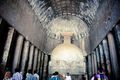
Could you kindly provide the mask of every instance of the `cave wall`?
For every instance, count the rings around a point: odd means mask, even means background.
[[[92,24],[92,26],[90,32],[90,45],[91,51],[95,49],[100,42],[104,39],[106,35],[114,26],[120,17],[120,5],[119,7],[120,1],[118,0],[107,0],[102,3],[101,4],[101,5],[98,9],[94,20]]]
[[[12,26],[20,33],[28,40],[33,43],[33,44],[41,49],[45,48],[44,47],[44,41],[46,40],[45,35],[46,37],[45,31],[42,27],[41,23],[40,22],[29,4],[27,0],[1,0],[0,3],[0,16],[4,19]]]

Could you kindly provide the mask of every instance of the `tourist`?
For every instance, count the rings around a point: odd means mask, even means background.
[[[12,77],[12,80],[23,80],[23,76],[20,72],[20,69],[16,68],[15,71],[15,72]]]

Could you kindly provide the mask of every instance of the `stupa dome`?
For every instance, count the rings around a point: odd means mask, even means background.
[[[84,63],[84,58],[82,54],[82,52],[78,47],[73,44],[68,43],[65,43],[61,44],[57,46],[56,45],[56,49],[55,47],[53,51],[52,51],[50,64],[48,65],[50,66],[49,69],[50,73],[52,73],[56,71],[57,71],[62,74],[66,74],[68,72],[71,74],[80,74],[84,73],[85,68]]]
[[[62,60],[72,62],[73,61],[77,61],[75,62],[79,61],[77,62],[82,61],[83,61],[83,58],[82,51],[77,47],[73,44],[67,44],[63,43],[65,44],[61,44],[57,46],[56,47],[52,52],[51,59],[52,60]]]

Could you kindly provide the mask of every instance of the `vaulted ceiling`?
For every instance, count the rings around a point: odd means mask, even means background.
[[[89,50],[89,40],[90,32],[95,28],[93,23],[94,23],[99,24],[97,23],[103,21],[105,21],[100,18],[103,18],[99,16],[101,16],[103,11],[101,11],[106,9],[105,8],[100,11],[99,13],[99,11],[102,6],[104,6],[108,5],[108,9],[109,7],[110,6],[107,4],[111,3],[112,0],[2,0],[4,1],[0,1],[1,7],[0,6],[1,15],[14,27],[22,34],[26,37],[32,42],[36,44],[34,45],[40,46],[41,49],[46,52],[49,53],[59,44],[63,42],[62,41],[61,34],[64,32],[71,32],[75,35],[72,36],[72,43],[76,45],[81,49],[84,51]],[[29,29],[30,27],[29,31],[33,31],[32,32],[28,32],[28,27]],[[104,11],[104,14],[106,14],[106,11]],[[96,20],[98,22],[96,23],[95,20]],[[106,19],[108,18],[106,17],[105,17]],[[95,15],[98,14],[97,16]],[[97,18],[98,18],[100,19],[96,19]]]
[[[59,16],[62,16],[67,17],[69,15],[73,15],[78,17],[85,21],[87,24],[91,24],[93,19],[94,19],[94,17],[98,7],[99,7],[99,4],[100,0],[28,0],[30,4],[31,5],[33,10],[35,11],[36,15],[38,15],[41,22],[46,23],[47,23],[53,19]]]
[[[102,2],[101,0],[28,0],[29,4],[30,4],[32,9],[35,13],[41,23],[43,28],[46,30],[47,34],[47,39],[46,48],[45,46],[46,51],[50,52],[54,47],[60,43],[61,43],[61,33],[64,32],[73,32],[74,34],[73,39],[76,40],[76,44],[77,44],[79,48],[81,44],[82,43],[84,42],[80,42],[81,39],[87,37],[89,37],[89,30],[91,29],[92,25],[91,25],[93,21],[98,8],[99,8],[100,4],[98,4]],[[85,42],[86,41],[83,41],[87,44],[89,44]],[[85,44],[84,45],[85,47]]]
[[[35,12],[35,13],[38,17],[43,26],[43,28],[46,28],[48,32],[48,35],[52,37],[53,38],[54,38],[54,34],[51,33],[53,32],[48,30],[50,30],[50,27],[48,25],[50,22],[56,18],[61,17],[64,19],[67,19],[72,16],[75,16],[81,19],[88,27],[89,28],[90,28],[93,20],[97,10],[98,9],[100,0],[28,0],[32,8]]]

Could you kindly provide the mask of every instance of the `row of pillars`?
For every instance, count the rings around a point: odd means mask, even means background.
[[[12,73],[14,73],[16,68],[19,68],[23,74],[26,74],[27,70],[32,69],[34,71],[35,69],[39,73],[40,77],[41,80],[44,80],[46,76],[47,78],[48,73],[48,69],[49,55],[45,54],[45,53],[35,46],[29,41],[25,39],[25,37],[18,33],[13,27],[9,27],[3,25],[1,24],[6,24],[1,22],[3,21],[1,21],[0,28],[0,33],[2,28],[7,27],[5,30],[8,29],[4,34],[4,30],[3,32],[2,35],[6,34],[7,31],[6,39],[5,37],[4,47],[2,44],[3,49],[3,51],[0,51],[2,55],[0,55],[1,59],[2,58],[0,62],[0,68],[3,73],[0,76],[2,76],[0,79],[2,79],[3,75],[6,69],[9,68],[9,71],[10,69]],[[0,40],[1,42],[0,42],[1,43],[2,43],[2,40]],[[2,37],[0,36],[0,38],[4,38]],[[1,44],[0,43],[0,46],[1,46]]]
[[[120,68],[119,63],[120,65],[118,58],[120,58],[118,55],[119,55],[119,52],[116,51],[116,45],[115,41],[116,43],[114,36],[112,32],[109,32],[105,39],[103,40],[102,41],[94,50],[92,53],[87,56],[86,57],[86,64],[87,68],[88,78],[90,80],[92,75],[96,73],[97,73],[98,68],[102,67],[101,68],[105,71],[105,73],[109,78],[109,80],[120,80],[120,75],[119,77],[120,72]],[[118,35],[117,37],[119,37]]]

